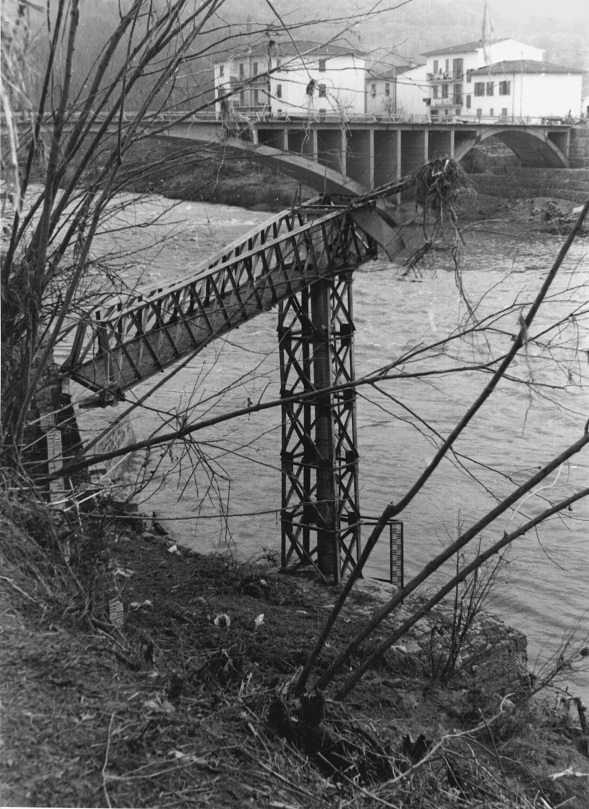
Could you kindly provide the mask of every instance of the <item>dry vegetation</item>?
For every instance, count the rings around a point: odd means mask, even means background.
[[[514,682],[477,682],[473,675],[459,672],[444,686],[438,681],[419,632],[388,653],[345,703],[293,697],[293,682],[336,594],[305,574],[281,576],[269,560],[244,565],[222,556],[202,557],[174,547],[136,520],[73,525],[52,522],[42,510],[5,500],[0,528],[3,575],[0,579],[3,632],[3,692],[2,801],[4,805],[59,806],[370,807],[384,806],[585,807],[588,763],[579,751],[587,744],[572,711],[569,715],[527,698],[528,688],[507,695]],[[317,666],[327,668],[338,647],[367,619],[380,590],[361,585],[355,589]],[[100,568],[116,581],[125,612],[124,628],[113,628],[95,578]],[[73,548],[68,566],[62,558],[65,548]]]

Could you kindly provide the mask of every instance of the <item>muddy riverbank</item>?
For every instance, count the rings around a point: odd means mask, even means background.
[[[580,752],[586,742],[570,707],[558,700],[558,709],[529,698],[531,681],[525,667],[525,638],[492,617],[477,623],[450,678],[441,676],[449,614],[436,611],[389,652],[342,704],[332,690],[306,701],[294,697],[296,678],[339,591],[302,572],[295,576],[280,575],[272,558],[242,565],[228,556],[201,556],[171,543],[149,520],[104,521],[70,530],[13,501],[4,501],[0,521],[0,598],[3,616],[1,799],[4,806],[138,806],[299,808],[401,806],[421,807],[480,806],[531,809],[541,797],[547,807],[563,803],[578,809],[586,804],[586,760]],[[391,589],[371,583],[355,590],[317,664],[319,674]],[[66,568],[50,539],[67,535],[77,550]],[[400,621],[417,605],[409,600],[388,624]],[[354,666],[378,639],[374,637],[349,662]],[[308,715],[318,698],[322,708],[317,716]]]

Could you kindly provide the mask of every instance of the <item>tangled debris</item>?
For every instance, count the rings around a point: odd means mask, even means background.
[[[406,274],[415,269],[431,251],[450,251],[454,261],[458,286],[463,295],[459,266],[459,247],[462,241],[457,222],[457,206],[460,199],[470,188],[469,180],[463,168],[453,158],[438,158],[424,165],[415,173],[415,197],[416,207],[421,213],[422,243],[406,261]],[[446,221],[450,224],[450,234],[447,233],[445,225]]]
[[[420,168],[415,175],[416,179],[415,190],[416,204],[423,209],[424,215],[433,212],[436,218],[442,220],[444,213],[454,225],[457,219],[456,214],[456,206],[459,199],[470,186],[467,174],[459,163],[451,158],[440,158],[431,161]]]

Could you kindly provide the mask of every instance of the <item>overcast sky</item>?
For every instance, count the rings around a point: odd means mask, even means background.
[[[494,13],[512,16],[532,17],[536,20],[545,21],[548,28],[552,22],[570,22],[570,33],[580,33],[589,34],[589,2],[585,0],[488,0],[487,4],[492,18]],[[484,5],[484,0],[473,0],[473,4],[480,5],[482,11]],[[447,0],[448,5],[453,5],[455,0]],[[413,0],[414,4],[419,5],[420,0]]]

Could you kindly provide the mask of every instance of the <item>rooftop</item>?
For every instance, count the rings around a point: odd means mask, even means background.
[[[393,80],[399,75],[420,67],[424,67],[424,65],[410,64],[401,65],[390,68],[384,71],[379,71],[375,69],[367,71],[368,75],[367,80]]]
[[[523,59],[509,60],[487,65],[471,72],[473,76],[496,74],[511,74],[515,73],[519,74],[523,73],[530,74],[583,74],[582,70],[575,68],[559,65],[537,60]]]
[[[226,55],[215,60],[215,62],[224,62],[242,59],[248,56],[278,56],[282,58],[291,56],[326,57],[331,57],[347,55],[355,55],[363,58],[365,54],[348,44],[340,45],[331,43],[325,44],[310,40],[280,40],[268,39],[268,40],[256,43],[246,50],[237,54]]]
[[[477,40],[451,46],[444,48],[440,48],[422,53],[423,56],[443,55],[466,52],[473,52],[480,49],[485,45],[491,45],[500,42],[508,41],[511,37],[503,37],[505,38],[491,39],[486,40],[484,44],[482,39]]]

